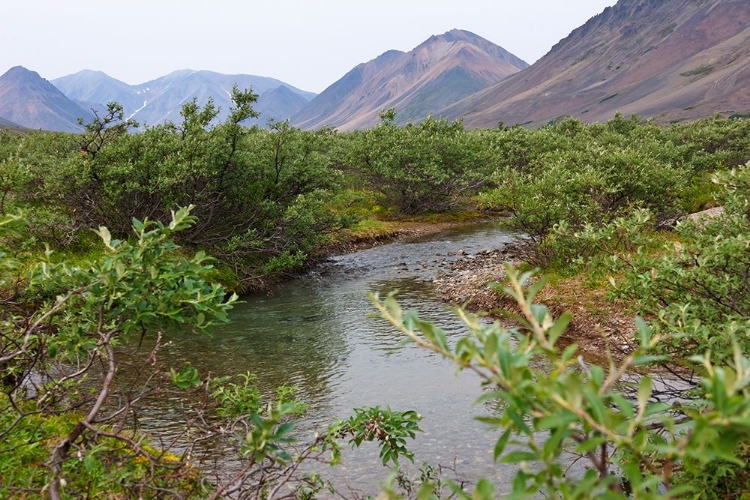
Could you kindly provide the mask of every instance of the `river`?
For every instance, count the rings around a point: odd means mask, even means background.
[[[451,364],[413,345],[399,347],[403,336],[383,320],[373,316],[375,309],[366,296],[367,291],[387,292],[398,289],[401,306],[418,310],[421,316],[442,326],[454,340],[463,331],[453,312],[435,295],[432,281],[441,263],[455,259],[459,250],[470,256],[484,249],[495,249],[513,240],[491,222],[453,229],[332,258],[303,277],[274,287],[272,294],[257,294],[243,297],[244,302],[232,311],[230,324],[216,329],[212,336],[169,335],[170,344],[163,353],[175,367],[188,360],[204,374],[227,375],[250,371],[258,376],[259,387],[267,391],[281,384],[298,386],[300,399],[311,405],[299,428],[304,432],[352,414],[351,408],[379,405],[398,410],[415,410],[424,417],[419,426],[424,430],[410,448],[415,452],[415,463],[455,465],[459,477],[472,481],[484,476],[492,479],[505,492],[512,472],[493,463],[492,450],[497,436],[472,417],[492,412],[490,408],[473,406],[482,389],[475,374],[457,373]],[[379,462],[376,445],[370,444],[345,454],[342,466],[321,472],[345,489],[349,487],[373,495],[388,472]],[[168,425],[168,418],[160,417],[164,430]],[[152,432],[159,432],[157,423],[151,422]]]

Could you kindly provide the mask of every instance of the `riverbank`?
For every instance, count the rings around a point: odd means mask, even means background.
[[[594,283],[584,275],[553,279],[537,296],[537,301],[546,305],[554,316],[558,317],[565,312],[570,312],[573,317],[562,339],[570,343],[577,343],[581,351],[591,356],[602,357],[609,351],[617,358],[632,351],[635,346],[633,342],[636,327],[634,319],[636,314],[631,305],[623,301],[608,299],[607,285]],[[437,270],[434,282],[441,300],[454,305],[460,305],[471,311],[487,313],[490,318],[506,320],[500,312],[504,310],[517,312],[515,301],[507,295],[490,288],[492,282],[502,282],[505,275],[505,265],[509,263],[514,266],[521,266],[525,259],[523,245],[516,243],[509,243],[500,248],[481,251],[471,255],[458,248],[456,252],[460,257],[454,261],[442,263]],[[723,212],[722,206],[687,215],[688,220],[700,221],[717,216]]]
[[[547,285],[538,295],[536,300],[547,305],[551,312],[556,317],[567,311],[573,314],[573,318],[562,338],[566,342],[578,344],[581,351],[591,356],[603,357],[609,348],[615,358],[632,350],[631,340],[635,329],[634,316],[625,303],[606,299],[606,289],[585,282],[581,276],[557,280]],[[440,268],[435,283],[439,296],[447,303],[463,306],[470,311],[487,313],[490,318],[508,321],[499,311],[517,311],[514,299],[489,287],[492,282],[502,282],[505,275],[505,265],[509,263],[515,266],[521,265],[524,260],[522,245],[510,243],[500,248],[479,252],[473,255],[465,254],[456,260]]]
[[[441,214],[406,219],[385,221],[368,219],[359,223],[352,228],[344,231],[334,237],[333,241],[321,249],[320,256],[325,257],[335,255],[342,255],[403,239],[438,233],[452,228],[499,220],[498,217],[472,211]]]

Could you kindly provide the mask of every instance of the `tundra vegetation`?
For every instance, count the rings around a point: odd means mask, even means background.
[[[494,459],[517,466],[511,498],[747,498],[750,490],[750,226],[750,121],[715,117],[666,127],[619,114],[606,123],[588,124],[567,117],[540,129],[501,126],[493,130],[465,130],[460,122],[433,119],[397,128],[392,111],[384,112],[380,125],[360,132],[301,131],[284,122],[271,122],[266,130],[241,124],[253,115],[253,92],[234,89],[232,113],[220,124],[214,104],[186,103],[180,122],[148,127],[136,134],[115,102],[79,135],[52,133],[0,134],[0,498],[312,498],[331,488],[323,477],[302,472],[304,462],[339,463],[341,445],[377,441],[384,466],[412,458],[407,442],[419,432],[417,413],[376,407],[355,409],[350,419],[333,423],[306,442],[295,441],[291,433],[295,417],[305,410],[291,387],[280,387],[274,395],[260,394],[250,373],[219,379],[186,366],[173,367],[160,356],[161,332],[171,328],[194,336],[225,320],[237,297],[224,290],[249,291],[302,269],[334,244],[394,221],[470,209],[501,216],[508,228],[522,233],[528,262],[521,271],[510,268],[498,293],[508,293],[516,305],[514,327],[485,322],[458,308],[468,333],[456,343],[412,311],[402,311],[395,297],[372,297],[377,310],[410,340],[455,362],[458,368],[478,373],[497,412],[482,419],[497,431]],[[607,348],[601,364],[583,360],[569,341],[562,346],[570,314],[555,317],[535,299],[549,275],[580,276],[610,284],[612,296],[626,299],[640,318],[629,353]],[[484,479],[471,486],[450,482],[425,465],[418,480],[392,474],[382,490],[387,497],[495,498],[495,487]],[[176,392],[194,396],[176,442],[155,441],[138,429],[141,407]],[[198,450],[207,444],[234,451],[230,468],[203,467]],[[683,215],[720,204],[724,213],[708,220],[686,222]],[[581,474],[566,474],[572,459],[588,464]],[[127,363],[137,375],[121,382],[116,372]]]

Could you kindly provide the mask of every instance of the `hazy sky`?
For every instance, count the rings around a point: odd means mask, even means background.
[[[389,49],[410,50],[433,34],[440,34],[454,28],[469,30],[501,46],[529,63],[536,61],[558,41],[617,0],[383,0],[364,2],[352,0],[273,0],[269,1],[213,0],[0,0],[0,75],[15,65],[21,65],[50,80],[86,69],[100,70],[130,84],[142,83],[178,69],[202,69],[232,74],[239,73],[274,77],[304,90],[319,92],[340,78],[357,64],[371,60]]]

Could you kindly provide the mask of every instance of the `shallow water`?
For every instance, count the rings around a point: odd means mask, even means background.
[[[273,294],[247,295],[231,314],[232,323],[216,329],[211,337],[169,334],[170,345],[162,353],[174,367],[188,360],[203,373],[230,375],[249,371],[256,374],[262,390],[285,384],[299,387],[299,397],[311,406],[300,427],[303,433],[352,414],[351,408],[379,405],[399,410],[415,410],[423,416],[420,426],[424,431],[410,447],[416,454],[415,463],[455,464],[460,477],[470,480],[488,476],[504,491],[512,473],[492,463],[492,450],[497,436],[472,418],[492,410],[472,405],[482,391],[477,377],[470,373],[456,374],[451,364],[413,345],[398,347],[403,337],[381,318],[371,317],[375,310],[365,292],[398,290],[402,307],[417,309],[422,317],[440,325],[454,338],[463,331],[451,310],[436,297],[432,283],[438,262],[457,258],[447,254],[463,249],[469,255],[510,242],[513,238],[492,224],[481,224],[381,246],[334,258],[306,276],[274,288]],[[371,444],[346,454],[341,467],[320,471],[341,485],[347,485],[372,495],[388,472],[379,462],[376,445]],[[146,424],[156,434],[169,432],[172,402],[164,401],[164,413]]]

